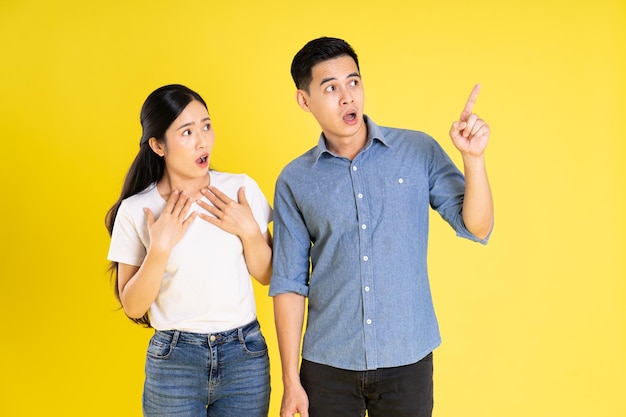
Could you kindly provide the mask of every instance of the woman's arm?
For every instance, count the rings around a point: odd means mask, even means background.
[[[170,196],[165,207],[158,220],[155,220],[151,210],[146,208],[147,224],[150,237],[150,245],[141,266],[126,265],[122,263],[118,264],[118,288],[122,305],[127,315],[132,318],[139,318],[143,316],[157,296],[160,289],[163,276],[171,250],[180,240],[197,215],[193,213],[187,217],[187,213],[191,205],[191,199],[184,194],[174,191]]]
[[[238,191],[238,201],[233,200],[215,187],[201,190],[202,194],[210,200],[213,206],[201,200],[197,201],[198,205],[216,217],[200,213],[200,218],[228,232],[238,236],[242,242],[244,255],[247,267],[251,275],[261,284],[268,286],[272,272],[272,241],[269,231],[262,233],[254,217],[245,195],[245,190],[242,186]]]

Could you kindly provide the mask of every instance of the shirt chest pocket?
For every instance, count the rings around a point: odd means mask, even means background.
[[[428,204],[428,184],[417,176],[411,175],[397,175],[393,176],[387,176],[383,178],[381,186],[382,202],[380,209],[385,215],[404,215],[416,211],[419,204]]]

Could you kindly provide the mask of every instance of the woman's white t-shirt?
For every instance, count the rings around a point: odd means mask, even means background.
[[[149,310],[150,325],[157,330],[179,330],[202,333],[215,333],[243,326],[256,319],[256,307],[253,288],[244,257],[242,244],[239,238],[197,217],[178,244],[173,248],[169,257],[159,293]],[[145,190],[124,200],[119,208],[113,229],[108,257],[110,261],[140,266],[144,260],[150,241],[144,208],[150,208],[157,219],[166,204],[156,188],[155,183]],[[256,182],[245,174],[234,174],[210,171],[212,185],[236,201],[239,188],[244,186],[246,197],[262,233],[266,232],[272,219],[272,209]],[[190,211],[207,212],[194,203]]]

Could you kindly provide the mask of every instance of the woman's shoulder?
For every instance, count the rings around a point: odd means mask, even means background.
[[[158,201],[160,196],[156,188],[156,183],[152,183],[147,187],[143,190],[138,193],[126,198],[122,201],[122,205],[129,208],[133,208],[139,206],[143,209],[143,207],[147,207],[151,206],[153,202]]]
[[[234,187],[237,189],[242,186],[245,186],[251,184],[257,184],[251,177],[244,173],[233,173],[218,171],[211,171],[211,185],[212,185],[218,188],[230,188]]]
[[[211,171],[211,184],[234,199],[241,187],[245,187],[246,196],[250,199],[248,200],[260,198],[265,199],[265,196],[258,183],[250,176],[244,173],[231,173],[215,171]]]

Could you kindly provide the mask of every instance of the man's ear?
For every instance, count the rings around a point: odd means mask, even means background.
[[[310,109],[308,103],[308,95],[304,90],[298,89],[296,93],[296,99],[298,103],[299,106],[305,111],[310,112]]]
[[[162,142],[158,141],[155,137],[151,137],[149,140],[149,144],[154,153],[155,153],[161,157],[165,156],[165,148]]]

